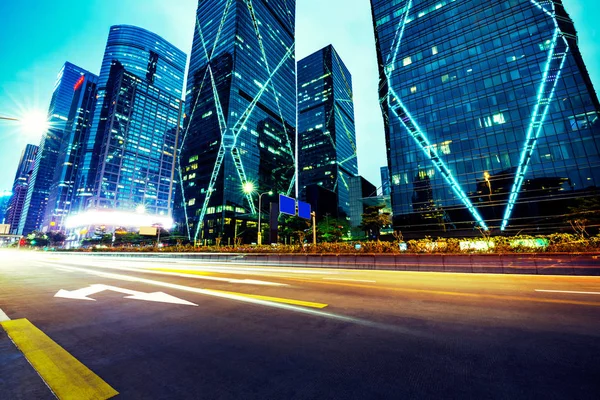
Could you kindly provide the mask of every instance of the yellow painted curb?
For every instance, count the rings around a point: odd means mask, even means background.
[[[119,394],[119,393],[45,334],[26,319],[20,319],[0,322],[0,325],[57,397],[59,399],[88,400],[103,400],[111,398]]]

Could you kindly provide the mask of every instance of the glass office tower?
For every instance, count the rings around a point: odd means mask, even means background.
[[[13,193],[10,191],[0,191],[0,224],[4,224],[7,214],[8,209]]]
[[[12,196],[8,205],[5,219],[5,223],[11,226],[10,231],[12,235],[17,233],[26,198],[30,179],[35,163],[36,157],[39,147],[35,145],[28,144],[22,152],[14,179],[12,190]]]
[[[58,75],[51,100],[48,113],[49,129],[42,137],[36,159],[18,229],[18,234],[28,234],[41,228],[46,209],[47,203],[61,145],[65,132],[74,92],[74,87],[80,77],[89,72],[68,62],[63,66]]]
[[[266,2],[247,2],[224,0],[198,1],[197,16],[187,85],[184,131],[180,160],[181,188],[176,204],[176,218],[181,224],[181,230],[193,240],[221,238],[230,239],[245,228],[237,225],[240,219],[253,220],[257,210],[256,192],[291,193],[294,187],[296,96],[295,57],[295,0],[277,0]]]
[[[113,61],[119,61],[126,70],[139,78],[148,82],[163,93],[182,99],[183,82],[187,59],[186,54],[156,34],[135,26],[123,25],[117,25],[110,28],[107,43],[97,84],[97,100],[91,129],[86,141],[86,145],[77,178],[77,196],[84,198],[77,200],[79,208],[86,208],[88,198],[93,194],[97,176],[100,151],[99,147],[104,140],[102,136],[105,132],[109,104],[105,102],[106,90],[110,72]]]
[[[76,174],[80,166],[84,146],[91,127],[96,103],[98,77],[90,73],[84,73],[73,86],[74,93],[64,134],[57,159],[57,163],[50,189],[43,226],[45,230],[63,231],[65,219],[72,209],[78,209],[77,200],[81,198],[76,196]]]
[[[299,143],[299,178],[302,198],[306,198],[306,186],[316,184],[336,193],[338,198],[338,217],[350,218],[350,179],[358,175],[352,82],[351,74],[333,47],[330,45],[298,61],[298,121]]]
[[[118,61],[113,61],[106,86],[104,105],[100,118],[106,122],[103,126],[102,140],[99,144],[99,163],[92,196],[88,199],[88,208],[127,211],[133,212],[141,208],[150,215],[171,216],[173,199],[172,195],[175,170],[175,158],[183,103],[179,97],[152,84],[150,79],[140,77],[130,72]]]
[[[384,166],[380,168],[380,172],[382,187],[381,185],[383,197],[384,196],[390,196],[391,194],[391,184],[389,170],[387,166]]]
[[[598,195],[595,188],[600,184],[600,160],[598,152],[600,134],[599,103],[581,56],[574,27],[560,0],[551,1],[519,0],[497,2],[483,1],[411,1],[371,0],[380,72],[381,105],[385,122],[395,224],[406,229],[444,231],[456,229],[499,229],[514,232],[531,229],[555,230],[565,223],[567,208],[577,197]]]

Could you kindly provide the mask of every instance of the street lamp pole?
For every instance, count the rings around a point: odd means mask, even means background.
[[[0,120],[14,121],[16,122],[20,121],[19,119],[10,117],[0,116]]]
[[[274,193],[271,191],[267,192],[266,192],[259,194],[259,196],[258,219],[258,232],[257,243],[259,246],[262,245],[262,237],[261,220],[262,195],[267,194],[271,195]]]

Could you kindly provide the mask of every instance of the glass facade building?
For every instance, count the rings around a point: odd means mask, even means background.
[[[389,168],[386,166],[380,168],[380,173],[382,185],[381,187],[383,196],[390,196],[391,194],[391,181],[390,179]]]
[[[365,211],[365,205],[363,201],[364,198],[373,197],[377,196],[377,187],[361,176],[354,176],[349,179],[350,205],[350,211],[349,218],[351,228],[358,228],[362,222],[362,216]],[[355,233],[356,229],[354,229]]]
[[[98,77],[90,73],[83,73],[73,87],[74,93],[63,138],[58,155],[56,167],[50,188],[46,213],[43,224],[43,229],[47,230],[64,231],[64,220],[72,210],[78,210],[76,191],[76,175],[80,165],[85,142],[90,130],[96,103]]]
[[[89,72],[68,62],[61,68],[56,81],[48,112],[49,129],[42,137],[36,159],[18,229],[18,234],[27,234],[41,228],[47,205],[48,199],[61,145],[65,132],[74,92],[74,86],[82,76]]]
[[[223,238],[231,239],[239,230],[238,223],[245,214],[246,223],[254,218],[257,208],[257,193],[244,193],[243,188],[252,188],[259,193],[271,191],[287,194],[294,190],[296,103],[295,48],[295,0],[277,0],[266,2],[247,2],[227,0],[210,1],[199,1],[187,85],[184,128],[179,166],[181,186],[175,205],[177,220],[180,224],[180,230],[193,240]]]
[[[155,86],[146,76],[142,78],[130,72],[118,61],[113,61],[106,86],[101,120],[107,122],[102,124],[102,134],[98,136],[99,162],[92,196],[88,200],[87,208],[127,211],[134,212],[142,207],[147,214],[170,216],[172,211],[176,153],[180,124],[182,117],[182,102],[179,97]]]
[[[12,196],[12,192],[8,191],[0,191],[0,224],[4,224],[6,219],[8,207]]]
[[[77,196],[85,199],[76,200],[84,209],[87,205],[87,200],[94,192],[98,170],[100,150],[99,146],[105,141],[102,136],[105,132],[109,104],[105,102],[106,91],[112,64],[116,59],[130,73],[147,82],[166,95],[178,98],[182,98],[185,69],[187,60],[186,54],[156,34],[135,26],[123,25],[117,25],[110,28],[107,43],[97,84],[97,100],[91,129],[87,138],[82,160],[77,176]]]
[[[406,230],[498,229],[516,232],[526,228],[554,230],[566,222],[563,214],[576,198],[597,195],[596,188],[600,183],[600,158],[598,153],[600,134],[599,103],[579,50],[574,26],[560,1],[512,0],[504,2],[440,0],[433,1],[387,0],[371,0],[380,74],[381,105],[386,129],[387,153],[392,185],[392,199],[395,224]]]
[[[27,195],[30,179],[35,163],[36,157],[39,147],[35,145],[28,144],[22,152],[18,165],[12,189],[12,196],[8,205],[5,219],[5,223],[11,225],[10,232],[15,235],[18,230],[20,220]]]
[[[301,189],[301,197],[306,199],[306,186],[317,184],[336,193],[338,200],[339,216],[350,218],[350,179],[358,175],[352,82],[352,76],[333,47],[330,45],[298,61],[298,121],[299,143],[299,181]]]

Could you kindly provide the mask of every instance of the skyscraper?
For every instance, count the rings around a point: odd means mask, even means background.
[[[36,157],[39,147],[31,144],[28,144],[22,152],[14,179],[12,190],[12,196],[8,205],[5,219],[5,223],[11,226],[10,230],[14,235],[18,230],[20,221],[27,195],[30,178],[35,164]]]
[[[389,170],[387,166],[384,166],[380,168],[380,173],[382,185],[382,192],[383,196],[390,196],[391,192],[391,184]]]
[[[30,181],[27,195],[19,224],[18,234],[27,234],[41,227],[45,213],[51,184],[53,179],[61,144],[65,131],[74,92],[74,87],[80,77],[88,72],[81,68],[70,63],[66,62],[58,74],[48,112],[49,127],[42,137]]]
[[[598,194],[594,190],[600,183],[600,159],[598,151],[600,135],[600,106],[577,45],[576,31],[560,0],[550,1],[523,0],[506,2],[474,1],[411,1],[371,0],[380,72],[381,105],[385,122],[395,224],[406,228],[435,230],[487,228],[516,231],[523,229],[555,229],[566,220],[562,215],[574,198]]]
[[[117,25],[110,28],[107,43],[97,84],[97,102],[95,107],[93,120],[83,153],[82,160],[77,176],[77,196],[81,198],[76,201],[78,208],[86,208],[88,198],[93,195],[95,188],[101,149],[99,148],[105,140],[106,126],[111,123],[106,119],[109,114],[110,103],[105,101],[108,81],[113,61],[118,61],[124,68],[128,72],[147,82],[162,93],[178,98],[182,97],[184,74],[187,59],[186,54],[156,34],[135,26],[123,25]]]
[[[306,198],[305,187],[316,184],[336,193],[338,200],[339,216],[350,218],[350,179],[358,175],[352,82],[351,74],[333,47],[330,45],[298,61],[298,121],[299,143],[299,181],[301,188],[301,197]]]
[[[106,87],[104,103],[109,107],[104,107],[100,119],[107,121],[101,135],[102,140],[99,145],[99,161],[93,194],[88,201],[88,208],[127,211],[133,212],[141,206],[147,214],[170,216],[172,210],[176,151],[182,110],[180,98],[156,87],[146,77],[141,78],[130,72],[118,61],[113,61]]]
[[[183,231],[192,239],[210,239],[234,236],[239,218],[253,219],[248,214],[256,214],[256,195],[251,191],[286,193],[294,192],[296,98],[295,59],[295,0],[278,0],[266,2],[216,0],[198,2],[196,21],[186,97],[184,131],[180,159],[181,188],[176,204],[176,219],[181,222]]]
[[[60,149],[58,153],[56,167],[50,188],[43,226],[47,230],[54,230],[59,231],[64,230],[64,219],[72,209],[78,210],[77,201],[82,197],[76,197],[76,174],[81,163],[83,150],[91,125],[96,102],[98,76],[90,73],[83,73],[73,87],[74,93]]]
[[[349,219],[351,228],[358,228],[362,222],[362,216],[365,211],[365,205],[363,199],[370,197],[377,197],[377,187],[361,176],[355,176],[350,178],[348,183],[350,195],[350,208]],[[355,233],[358,230],[354,229]]]
[[[0,191],[0,224],[4,224],[7,214],[7,212],[12,195],[12,191]]]

